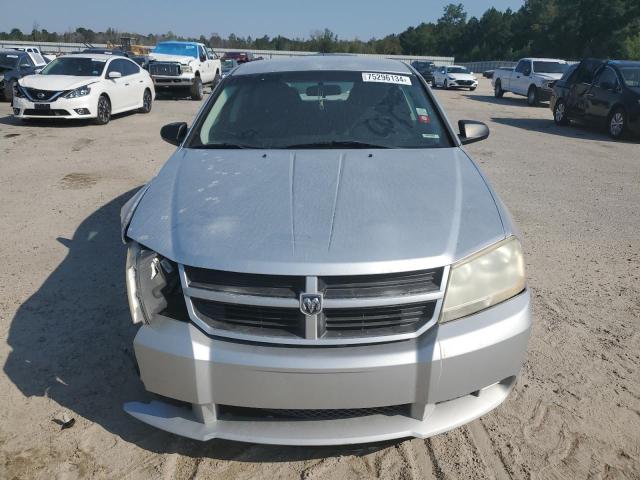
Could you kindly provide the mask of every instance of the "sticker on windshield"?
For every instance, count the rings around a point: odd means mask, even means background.
[[[386,83],[408,85],[412,85],[410,77],[401,75],[390,74],[382,73],[368,73],[362,72],[362,78],[364,82],[369,82]]]
[[[11,58],[18,58],[18,55],[15,55],[9,54],[7,55],[6,56],[6,57]]]
[[[428,134],[424,133],[426,134],[422,134],[422,137],[426,139],[438,139],[441,137],[437,134]]]

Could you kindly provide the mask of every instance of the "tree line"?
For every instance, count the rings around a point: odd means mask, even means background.
[[[526,0],[521,9],[501,11],[493,7],[486,10],[481,17],[469,17],[462,4],[450,4],[444,7],[443,15],[435,22],[425,22],[409,27],[401,33],[368,40],[342,39],[329,29],[312,32],[308,38],[289,38],[282,36],[243,37],[231,34],[226,37],[214,33],[206,37],[182,37],[172,33],[143,35],[118,31],[112,27],[101,33],[82,27],[64,33],[49,32],[35,24],[30,34],[15,28],[8,32],[0,32],[0,39],[90,43],[119,43],[122,36],[129,36],[142,45],[153,45],[159,41],[172,39],[199,41],[213,48],[224,48],[359,53],[452,56],[459,61],[492,60],[513,60],[526,56],[543,56],[576,59],[587,56],[613,58],[640,59],[640,0]]]

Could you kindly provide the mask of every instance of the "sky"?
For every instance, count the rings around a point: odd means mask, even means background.
[[[509,7],[515,10],[523,4],[523,0],[466,1],[456,0],[323,0],[314,2],[306,0],[226,0],[0,0],[0,31],[8,31],[15,27],[30,33],[35,23],[49,31],[65,32],[81,26],[101,32],[112,26],[117,30],[143,34],[172,32],[185,36],[209,35],[214,32],[224,36],[234,33],[239,36],[260,37],[264,35],[274,36],[280,34],[291,38],[308,37],[311,32],[328,28],[344,39],[358,38],[364,40],[374,37],[379,38],[391,33],[399,33],[408,27],[426,21],[434,21],[441,16],[443,8],[448,3],[463,3],[469,16],[479,16],[492,5],[501,11]]]

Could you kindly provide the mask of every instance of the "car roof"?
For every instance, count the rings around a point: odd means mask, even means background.
[[[563,59],[553,58],[545,58],[531,57],[527,57],[529,58],[524,58],[521,60],[535,61],[539,61],[556,62],[567,63],[567,61]]]
[[[336,71],[375,72],[412,74],[412,70],[404,63],[398,60],[393,60],[374,57],[370,57],[343,55],[303,55],[305,56],[290,57],[279,59],[267,60],[245,63],[233,72],[233,76],[256,74],[301,71]]]
[[[128,58],[118,55],[111,54],[91,53],[79,53],[75,54],[68,54],[58,58],[72,57],[77,58],[91,58],[105,61],[116,58],[120,59],[124,59]]]
[[[27,52],[19,50],[13,49],[0,49],[0,53],[7,54],[23,55],[27,55]]]

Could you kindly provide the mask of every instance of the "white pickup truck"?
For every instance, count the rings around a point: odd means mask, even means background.
[[[188,88],[192,99],[200,101],[203,97],[203,85],[215,86],[221,78],[221,61],[214,52],[203,44],[195,42],[187,42],[169,41],[167,42],[160,42],[149,56],[149,72],[154,82],[156,91],[171,89],[183,89]]]
[[[560,79],[569,66],[567,61],[559,59],[537,58],[524,58],[519,61],[514,69],[496,69],[492,81],[496,98],[502,98],[505,92],[510,92],[527,97],[527,103],[532,106],[536,105],[542,100],[550,100],[553,84]]]

